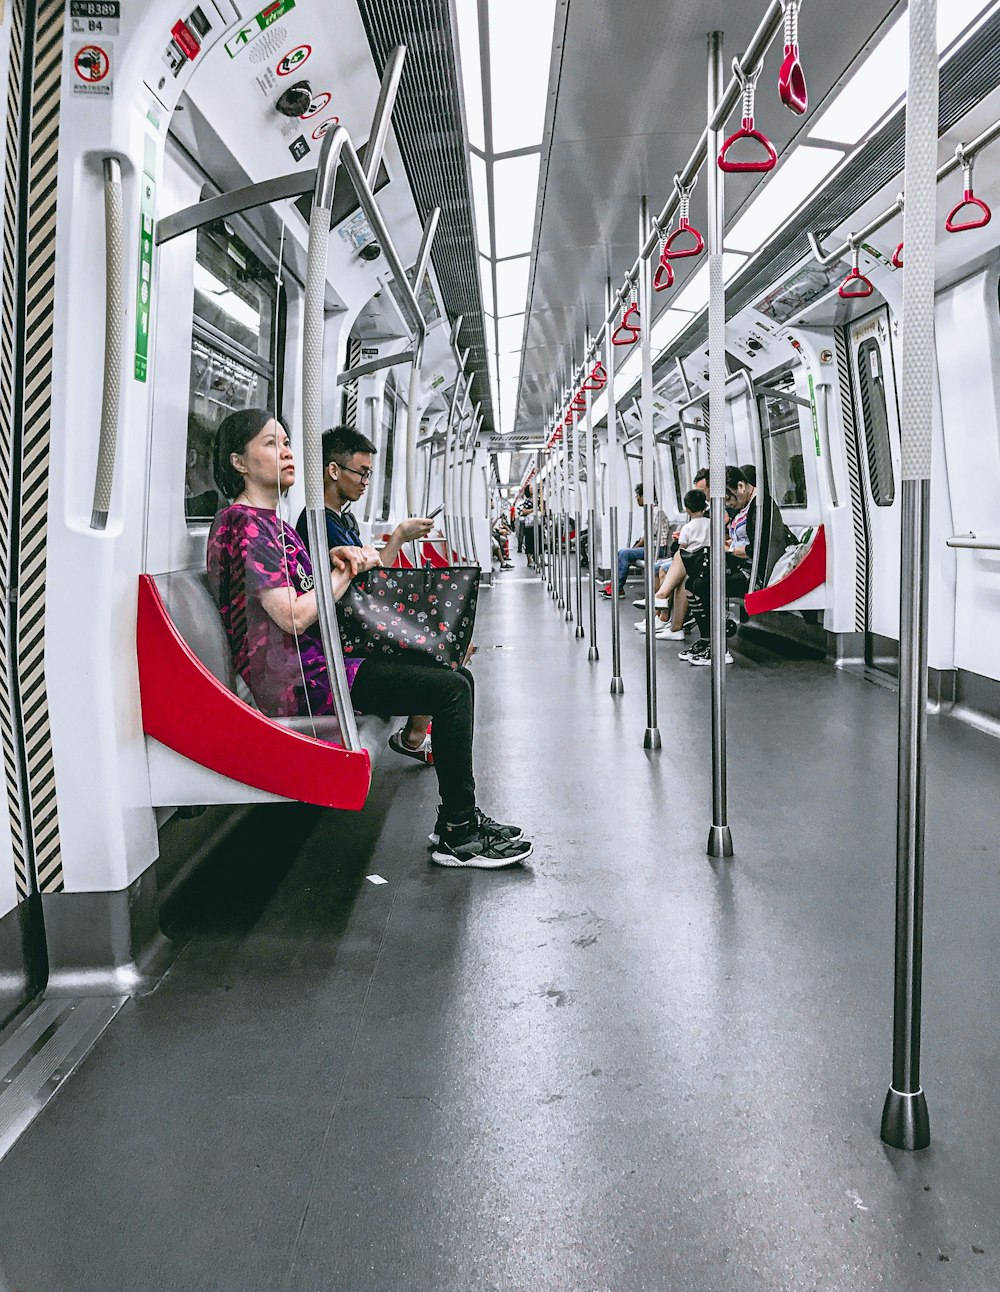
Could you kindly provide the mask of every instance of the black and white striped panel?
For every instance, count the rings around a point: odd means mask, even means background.
[[[357,427],[358,397],[358,381],[352,381],[345,386],[343,406],[343,422],[348,425]],[[348,345],[348,369],[357,366],[361,361],[362,340],[357,337],[350,337]]]
[[[866,632],[868,627],[868,609],[870,602],[871,568],[867,510],[861,472],[860,452],[852,389],[848,335],[845,327],[834,327],[835,347],[851,500],[851,510],[855,542],[856,562],[855,593],[855,632]]]
[[[3,230],[2,303],[0,307],[0,572],[3,581],[2,616],[4,637],[0,663],[0,733],[19,895],[63,889],[53,758],[44,663],[48,490],[50,438],[60,86],[65,22],[64,0],[40,0],[35,4],[11,0],[11,52],[6,121]]]
[[[12,519],[17,513],[14,491],[19,489],[19,456],[17,452],[15,429],[20,420],[20,382],[17,349],[21,324],[19,314],[20,255],[19,234],[19,202],[21,187],[22,70],[24,39],[24,0],[11,0],[11,28],[4,157],[3,240],[0,309],[0,586],[0,631],[0,739],[18,896],[23,899],[33,888],[29,826],[22,801],[19,715],[16,700],[18,693],[15,653],[11,648],[16,630],[16,545],[12,544]]]

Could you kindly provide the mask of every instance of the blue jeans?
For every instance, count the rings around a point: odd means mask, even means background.
[[[621,588],[625,581],[631,563],[643,559],[645,555],[645,548],[641,546],[627,549],[620,549],[618,553],[616,591]]]

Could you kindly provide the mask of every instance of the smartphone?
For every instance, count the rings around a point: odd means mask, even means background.
[[[428,514],[427,519],[433,519],[443,511],[444,504],[442,503],[432,511]]]

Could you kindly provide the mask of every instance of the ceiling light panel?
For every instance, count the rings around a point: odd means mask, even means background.
[[[525,312],[530,269],[530,256],[526,255],[514,259],[498,262],[496,266],[496,298],[497,312],[500,316]]]
[[[521,255],[530,252],[534,225],[540,158],[540,154],[533,154],[494,162],[493,170],[496,241],[496,254],[498,258]]]
[[[842,159],[842,155],[829,149],[804,146],[794,150],[768,178],[752,203],[726,235],[726,243],[737,250],[755,252],[813,192]]]
[[[489,44],[492,111],[492,146],[494,154],[530,147],[540,147],[543,135],[555,9],[555,0],[489,0]],[[469,8],[473,8],[472,0],[463,0]],[[458,9],[463,8],[463,1],[459,0]]]
[[[498,347],[500,355],[514,353],[520,357],[522,350],[524,323],[524,314],[502,317],[498,323]]]
[[[482,151],[485,147],[484,112],[478,14],[476,0],[459,0],[456,8],[463,91],[470,144]]]
[[[481,253],[487,257],[491,255],[492,251],[489,221],[489,199],[486,164],[482,158],[472,152],[470,159],[478,245]]]
[[[492,262],[488,257],[480,255],[479,261],[481,285],[483,299],[484,311],[490,315],[495,314],[493,283]]]

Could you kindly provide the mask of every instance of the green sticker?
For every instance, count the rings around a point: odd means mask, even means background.
[[[151,298],[155,197],[155,181],[145,172],[142,177],[141,220],[136,307],[136,334],[134,375],[137,381],[146,382],[148,373],[149,329]]]
[[[295,0],[275,0],[249,21],[224,45],[230,58],[235,58],[244,48],[281,17],[294,8]]]
[[[810,398],[810,402],[815,445],[816,457],[822,457],[816,405],[815,391],[813,375],[810,373],[808,376],[808,383]]]

